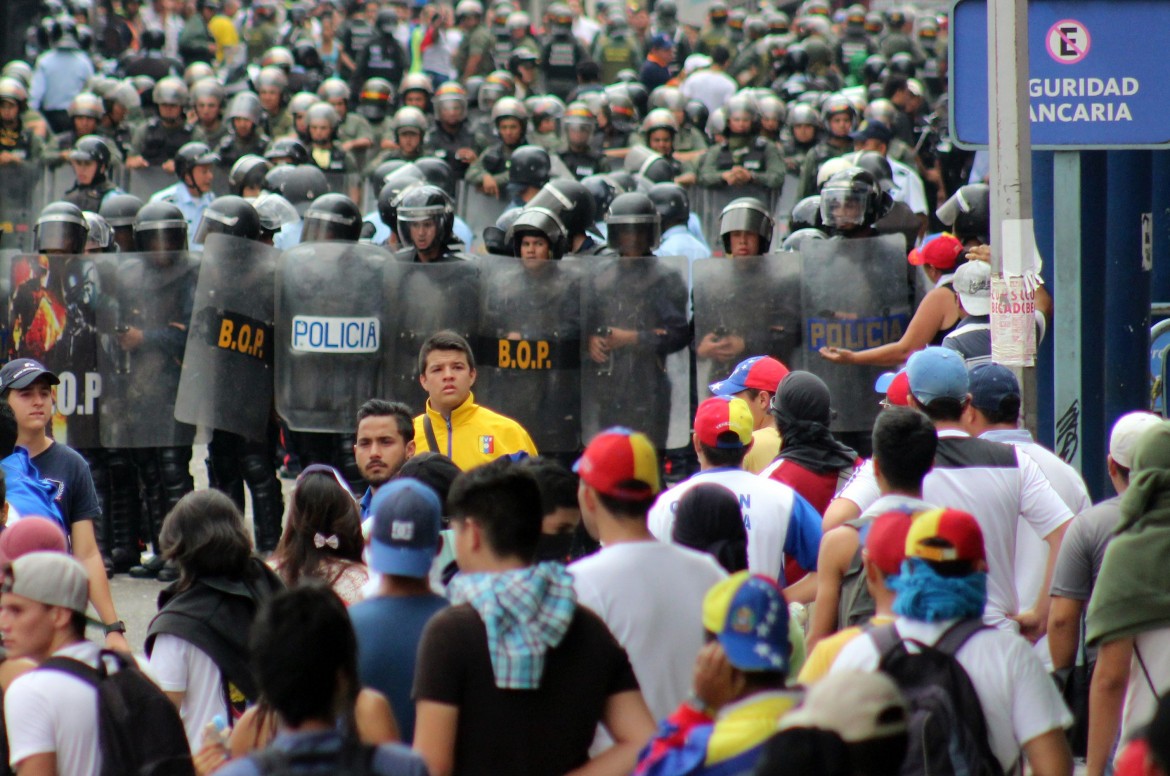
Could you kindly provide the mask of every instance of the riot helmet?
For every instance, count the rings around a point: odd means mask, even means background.
[[[152,100],[155,106],[168,105],[175,105],[184,106],[188,103],[189,91],[187,85],[181,78],[171,76],[163,78],[156,83],[152,91]]]
[[[672,111],[682,111],[688,99],[681,92],[679,88],[674,86],[664,85],[656,88],[649,93],[647,108],[652,111],[661,107]]]
[[[902,51],[894,54],[890,57],[887,68],[889,73],[901,75],[911,78],[915,77],[916,73],[916,65],[913,57],[909,52]]]
[[[41,212],[34,227],[36,250],[41,253],[81,254],[85,252],[88,230],[88,226],[82,210],[77,206],[68,202],[61,201],[48,204]]]
[[[394,97],[394,89],[389,80],[379,77],[374,77],[366,80],[360,89],[357,112],[369,120],[376,123],[383,121]]]
[[[991,211],[990,190],[988,184],[969,184],[959,188],[953,195],[936,210],[936,215],[942,223],[950,227],[950,231],[964,244],[973,241],[983,244],[990,244]]]
[[[378,11],[374,26],[377,31],[384,36],[393,36],[398,26],[398,13],[393,9],[388,7]]]
[[[400,168],[415,164],[401,159],[391,159],[380,163],[368,174],[367,179],[373,191],[380,192],[388,176]]]
[[[31,85],[33,74],[33,69],[29,63],[22,60],[11,60],[4,65],[0,70],[0,77],[7,77],[14,78],[20,81],[27,87]]]
[[[319,102],[309,107],[305,114],[305,121],[314,144],[330,144],[335,137],[340,120],[339,115],[331,104],[323,102]],[[323,125],[327,126],[327,133],[322,141],[312,136],[314,126],[319,127]]]
[[[868,171],[858,167],[848,167],[831,176],[821,190],[821,214],[824,225],[838,232],[848,232],[872,226],[882,215],[879,211],[881,199],[881,190],[874,176]]]
[[[16,78],[8,77],[0,78],[0,102],[5,101],[9,101],[15,103],[22,111],[28,103],[28,91],[25,85]]]
[[[272,142],[265,151],[264,158],[274,164],[281,160],[288,164],[297,165],[308,164],[312,161],[308,150],[298,138],[282,138]]]
[[[294,206],[286,199],[279,194],[273,192],[265,191],[252,202],[259,221],[259,239],[266,242],[270,242],[273,235],[278,232],[286,225],[296,223],[300,218]]]
[[[518,120],[525,129],[527,128],[528,112],[521,100],[511,97],[503,97],[494,104],[491,110],[491,117],[492,123],[498,127],[500,121],[506,118],[510,118]]]
[[[205,210],[195,233],[194,241],[197,245],[204,243],[209,235],[215,233],[225,234],[251,240],[258,239],[260,231],[260,220],[254,206],[240,196],[228,195],[215,198]]]
[[[881,81],[888,64],[887,58],[879,54],[875,54],[866,58],[862,68],[862,78],[865,83],[873,83]]]
[[[264,52],[259,63],[261,68],[273,66],[283,69],[287,73],[291,73],[292,69],[295,64],[295,59],[292,53],[287,47],[281,46],[273,46]]]
[[[649,256],[660,240],[661,227],[659,214],[654,204],[647,195],[635,192],[618,195],[610,205],[606,218],[608,245],[624,257],[640,257]]]
[[[596,223],[597,214],[605,214],[618,193],[618,188],[609,175],[605,174],[594,174],[584,178],[579,182],[588,192],[593,201],[594,211],[594,217],[590,223]]]
[[[783,241],[782,246],[782,250],[787,251],[799,251],[805,242],[812,240],[824,240],[828,238],[823,231],[813,228],[804,228],[791,232]]]
[[[236,94],[229,103],[224,117],[229,121],[237,119],[244,119],[250,121],[255,126],[259,124],[264,114],[264,110],[259,97],[256,93],[246,91]]]
[[[505,97],[514,96],[515,84],[511,74],[506,71],[494,71],[486,76],[479,86],[476,98],[476,104],[481,111],[488,112],[492,111],[496,102]]]
[[[850,99],[844,94],[836,93],[829,96],[822,105],[822,117],[825,126],[832,132],[833,118],[839,115],[848,115],[850,122],[848,130],[844,132],[835,132],[834,135],[840,137],[846,136],[856,129],[858,118],[858,112],[856,107]]]
[[[289,114],[294,116],[306,113],[309,108],[321,101],[317,95],[311,92],[302,91],[295,94],[290,100],[288,106],[288,110]]]
[[[174,158],[174,165],[175,173],[179,180],[191,187],[198,188],[192,176],[196,167],[217,164],[220,160],[219,154],[214,153],[207,144],[200,142],[188,142],[179,149]]]
[[[228,179],[233,194],[244,197],[244,191],[249,188],[264,189],[266,175],[272,167],[272,163],[258,155],[248,154],[240,157],[230,169]],[[195,241],[201,243],[202,239]]]
[[[733,232],[748,232],[758,237],[758,246],[755,254],[760,255],[767,253],[771,246],[774,222],[768,208],[757,199],[750,197],[735,199],[722,210],[720,217],[720,232],[725,254],[734,255],[732,243]]]
[[[379,214],[386,225],[397,234],[397,207],[404,192],[412,188],[422,185],[424,181],[424,175],[414,163],[408,163],[397,168],[386,176],[380,189],[377,202]]]
[[[405,191],[398,202],[396,215],[399,226],[399,237],[403,244],[414,247],[420,251],[428,251],[441,250],[450,240],[452,233],[455,209],[453,200],[442,189],[432,185],[421,185]],[[416,238],[413,233],[414,227],[426,222],[433,222],[435,229],[435,236],[429,244],[424,245],[416,244]]]
[[[515,256],[524,258],[524,237],[529,236],[541,237],[548,242],[548,259],[559,260],[564,255],[568,240],[567,230],[554,212],[541,207],[524,207],[507,232],[505,239],[512,247]]]
[[[689,198],[682,187],[672,182],[663,182],[652,185],[647,194],[659,213],[661,227],[664,231],[672,227],[687,224],[690,214]]]
[[[407,73],[402,79],[399,88],[399,102],[406,103],[407,94],[418,93],[423,96],[423,104],[420,109],[429,110],[434,90],[432,79],[424,73]]]
[[[679,130],[677,121],[672,110],[667,108],[655,108],[648,113],[642,123],[641,130],[644,136],[648,139],[651,132],[658,130],[667,130],[671,132],[672,136],[677,134]]]
[[[360,237],[362,226],[362,218],[358,206],[348,197],[342,194],[328,193],[314,199],[305,212],[303,218],[302,243],[326,241],[356,242]]]
[[[683,110],[689,124],[702,132],[706,133],[707,124],[709,119],[710,113],[705,103],[698,100],[688,100],[685,104]]]
[[[511,157],[509,167],[509,179],[510,183],[529,187],[540,188],[548,182],[551,174],[551,159],[547,150],[539,146],[531,145],[525,145],[516,148]]]
[[[870,172],[878,183],[883,192],[890,192],[893,187],[893,170],[888,158],[883,154],[873,151],[864,151],[855,154],[854,165]]]
[[[501,214],[494,225],[485,227],[483,231],[483,239],[485,248],[489,254],[505,256],[513,255],[513,246],[508,237],[512,224],[517,220],[523,211],[523,208],[512,208]]]
[[[113,239],[121,251],[129,252],[134,250],[134,226],[138,212],[143,206],[142,200],[131,194],[115,194],[104,199],[98,211],[113,230]]]
[[[192,63],[185,68],[183,75],[183,80],[189,87],[194,85],[197,81],[208,78],[214,78],[215,74],[213,68],[206,62],[198,61]],[[161,36],[159,40],[164,41],[157,48],[162,49],[165,44],[165,33],[160,30],[155,30]]]
[[[181,210],[175,205],[165,202],[149,202],[140,209],[136,219],[134,233],[136,250],[143,252],[170,252],[186,250],[188,243],[188,226]]]
[[[458,124],[466,119],[468,107],[468,96],[466,90],[459,84],[455,82],[448,82],[441,85],[436,91],[434,97],[434,103],[436,114],[439,119],[452,124]]]
[[[108,223],[102,216],[96,213],[85,211],[83,215],[86,222],[88,233],[85,248],[85,253],[97,253],[116,252],[119,248],[113,237],[113,231]]]
[[[324,172],[314,165],[306,164],[296,166],[282,174],[278,192],[296,207],[298,213],[304,215],[312,203],[328,191],[328,182]],[[281,168],[279,167],[270,172],[269,177]]]
[[[666,158],[645,146],[637,146],[632,148],[623,161],[624,171],[629,174],[635,176],[635,187],[637,187],[637,179],[641,178],[650,183],[660,183],[673,181],[675,174],[674,168]]]
[[[888,99],[882,98],[869,102],[864,111],[864,116],[867,121],[877,121],[883,124],[887,127],[894,127],[897,120],[897,107]]]
[[[87,135],[78,139],[69,155],[70,161],[95,162],[97,167],[92,183],[99,184],[105,181],[112,157],[112,152],[106,139],[97,135]]]
[[[824,224],[821,215],[821,199],[818,194],[804,198],[795,204],[791,212],[789,223],[790,232],[806,228],[823,229]]]
[[[76,95],[70,103],[67,111],[70,118],[82,117],[96,119],[100,119],[104,113],[104,107],[101,99],[95,94],[88,92],[83,92]]]
[[[444,160],[434,157],[423,157],[415,161],[415,166],[422,175],[426,183],[439,187],[454,200],[456,195],[456,182],[454,174],[449,164]]]
[[[582,182],[566,179],[555,179],[548,182],[527,204],[528,208],[542,208],[554,214],[565,228],[567,239],[584,234],[595,223],[596,217],[595,201],[589,189]],[[590,176],[598,179],[602,176]]]
[[[392,120],[392,126],[396,139],[403,131],[414,131],[421,135],[425,135],[430,123],[422,110],[412,106],[404,106],[396,111]]]
[[[321,71],[324,67],[324,63],[320,53],[315,43],[309,40],[303,40],[296,43],[293,48],[294,63],[299,67],[307,71]]]

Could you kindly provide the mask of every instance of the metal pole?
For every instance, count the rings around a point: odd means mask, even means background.
[[[1054,297],[1057,301],[1054,312],[1055,364],[1054,380],[1056,425],[1054,450],[1064,460],[1078,470],[1082,470],[1081,419],[1083,412],[1081,376],[1082,363],[1081,310],[1081,161],[1079,152],[1061,151],[1055,153],[1053,175],[1054,235]]]
[[[1032,220],[1032,197],[1030,123],[1027,87],[1029,54],[1026,0],[989,0],[988,5],[989,150],[991,159],[990,180],[992,204],[991,253],[992,275],[1018,275],[1032,264],[1035,241]],[[1018,368],[1027,427],[1036,435],[1036,390],[1034,365]]]

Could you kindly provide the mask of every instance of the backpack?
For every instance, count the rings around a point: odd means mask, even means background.
[[[249,756],[263,776],[294,776],[308,772],[321,776],[369,776],[373,774],[373,761],[377,747],[346,742],[339,752],[303,752],[295,753],[269,748]]]
[[[101,650],[98,669],[80,661],[64,657],[53,657],[41,664],[37,670],[53,670],[65,673],[87,682],[96,689],[98,698],[99,739],[102,776],[196,776],[184,727],[175,704],[137,666],[132,656],[109,650]]]
[[[942,634],[934,646],[913,642],[919,651],[912,654],[892,623],[868,631],[880,655],[879,669],[890,676],[905,695],[910,708],[909,743],[901,773],[905,776],[948,776],[962,774],[973,776],[1003,776],[1003,770],[990,747],[985,716],[971,679],[954,655],[977,632],[986,628],[980,618],[960,620]]]

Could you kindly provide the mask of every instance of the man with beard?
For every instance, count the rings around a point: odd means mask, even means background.
[[[378,490],[397,475],[402,466],[415,453],[413,417],[408,407],[402,403],[370,398],[358,409],[354,448],[354,453],[359,472],[369,487],[359,503],[363,521],[372,516],[371,506],[374,497]]]

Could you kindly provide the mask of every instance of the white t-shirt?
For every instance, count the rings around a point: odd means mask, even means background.
[[[739,88],[735,80],[723,72],[709,69],[703,69],[693,73],[684,80],[680,87],[680,92],[689,99],[697,99],[707,107],[709,112],[713,113],[720,108]]]
[[[989,745],[1007,774],[1020,758],[1023,745],[1052,730],[1066,727],[1072,723],[1072,718],[1054,684],[1026,640],[1017,635],[997,630],[987,630],[974,634],[955,655],[967,673],[979,698],[987,724]],[[878,668],[879,656],[872,638],[864,635],[851,641],[844,647],[831,668],[832,672],[850,669],[874,671]],[[898,617],[895,624],[902,637],[932,646],[954,621],[927,623]]]
[[[1018,627],[1006,616],[1016,614],[1034,602],[1028,600],[1023,608],[1016,588],[1016,546],[1021,518],[1042,539],[1072,518],[1072,513],[1055,492],[1034,461],[1018,449],[974,438],[959,430],[943,430],[938,432],[939,446],[934,468],[924,478],[923,497],[927,502],[966,511],[976,517],[982,530],[988,567],[988,600],[984,620],[995,626],[1014,630]],[[871,463],[866,463],[841,492],[840,497],[850,500],[864,510],[880,496]]]
[[[1170,689],[1170,628],[1162,628],[1137,635],[1134,640],[1136,649],[1131,661],[1129,677],[1123,709],[1122,720],[1121,741],[1127,741],[1143,727],[1149,725],[1157,707],[1158,699],[1150,689],[1151,680],[1159,696],[1164,696]],[[1142,667],[1143,662],[1149,673],[1149,681]],[[1137,659],[1140,651],[1141,662]]]
[[[14,681],[4,695],[4,711],[10,750],[10,763],[14,769],[19,762],[37,754],[56,753],[57,773],[70,776],[99,776],[101,768],[98,732],[98,710],[96,690],[85,681],[60,671],[50,670],[35,670],[23,674]],[[71,658],[96,666],[101,646],[89,641],[81,641],[58,650],[54,655]]]
[[[809,571],[815,570],[821,535],[821,517],[810,504],[787,485],[737,468],[718,468],[703,471],[659,495],[648,516],[648,526],[652,534],[662,541],[671,543],[677,503],[689,489],[703,483],[715,483],[728,488],[738,497],[748,537],[747,555],[749,569],[754,573],[763,574],[783,582],[783,568],[786,556],[793,557],[802,568]]]
[[[893,187],[890,193],[895,201],[900,201],[907,205],[914,214],[925,215],[928,211],[924,184],[916,171],[903,163],[887,157],[892,169],[892,179]]]
[[[206,653],[180,637],[169,634],[159,634],[155,639],[149,664],[158,684],[164,691],[185,693],[180,713],[191,749],[195,753],[201,748],[204,727],[219,714],[228,720],[228,710],[224,699],[222,674],[214,662]]]
[[[703,644],[702,601],[709,589],[728,575],[709,555],[685,548],[656,541],[639,541],[604,546],[599,552],[576,561],[568,567],[579,602],[596,613],[627,652],[643,695],[655,720],[663,719],[675,710],[689,694],[695,657]]]

